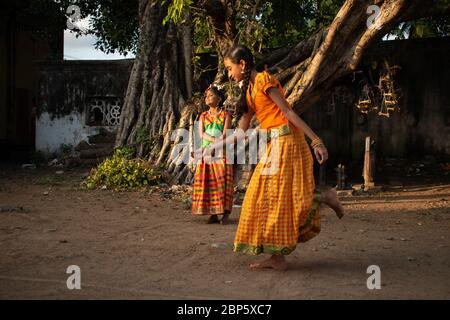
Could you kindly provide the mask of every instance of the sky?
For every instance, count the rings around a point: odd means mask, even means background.
[[[74,33],[69,30],[64,30],[64,60],[109,60],[130,58],[134,58],[134,55],[123,56],[117,53],[115,54],[107,54],[99,50],[96,50],[94,45],[96,41],[95,37],[91,36],[83,36],[76,38]],[[75,23],[80,29],[87,28],[89,23],[87,18]]]
[[[130,58],[134,58],[134,55],[123,56],[117,53],[113,54],[107,54],[99,50],[96,50],[94,45],[96,41],[95,37],[91,35],[87,36],[83,36],[76,38],[74,33],[69,30],[64,30],[64,59],[69,60],[109,60]],[[75,23],[80,29],[84,29],[88,28],[89,22],[89,17],[79,21]],[[390,40],[396,37],[390,36],[385,36],[382,40]]]

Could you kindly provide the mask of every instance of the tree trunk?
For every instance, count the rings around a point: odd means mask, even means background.
[[[184,73],[186,93],[187,98],[190,99],[192,98],[193,90],[193,85],[192,81],[193,77],[192,68],[192,60],[194,48],[193,49],[192,34],[192,23],[190,13],[182,27],[182,40],[184,57]]]
[[[186,158],[187,148],[176,157],[171,156],[181,141],[180,137],[172,142],[172,134],[175,129],[182,128],[188,129],[190,133],[189,145],[193,145],[193,126],[198,114],[198,107],[201,102],[191,103],[186,103],[192,96],[192,40],[190,19],[184,24],[179,26],[169,23],[163,26],[162,22],[167,13],[167,3],[163,5],[160,0],[139,0],[140,37],[138,54],[135,59],[131,73],[122,111],[120,124],[115,143],[116,147],[129,146],[135,147],[137,157],[146,157],[157,166],[164,166],[174,178],[174,183],[181,182],[189,182],[192,178],[192,171],[182,160]],[[216,38],[220,49],[219,55],[223,55],[232,42],[236,32],[234,22],[233,0],[212,0],[204,3],[216,26]],[[218,71],[218,76],[224,73]]]
[[[390,30],[402,22],[438,14],[444,14],[449,12],[450,6],[441,0],[432,0],[428,1],[416,0],[346,0],[328,29],[297,45],[284,57],[283,61],[277,64],[269,70],[280,77],[282,81],[287,82],[285,89],[290,103],[300,113],[313,106],[325,92],[331,88],[338,80],[356,70],[363,54],[371,44],[380,40]],[[367,8],[372,5],[377,5],[380,9],[380,14],[376,20],[376,27],[368,27],[368,20],[371,14],[367,13]],[[321,43],[317,50],[312,49],[313,40],[317,43],[318,39]]]
[[[171,141],[173,131],[178,128],[189,129],[189,145],[193,145],[193,124],[198,115],[199,102],[186,104],[192,93],[192,77],[190,63],[193,43],[188,41],[191,33],[188,25],[177,27],[170,23],[163,27],[162,22],[167,13],[167,4],[162,5],[160,0],[139,0],[140,31],[140,47],[132,69],[122,112],[120,124],[116,140],[116,146],[132,145],[136,147],[136,156],[141,157],[148,156],[148,159],[157,165],[164,165],[169,173],[174,177],[173,183],[185,182],[189,183],[192,178],[192,169],[183,162],[189,149],[184,149],[175,157],[169,157],[180,144],[181,140]],[[289,101],[299,113],[316,104],[321,95],[332,87],[340,79],[356,69],[365,50],[392,28],[401,22],[432,15],[438,12],[448,12],[448,5],[444,8],[436,5],[440,1],[402,0],[347,0],[342,7],[330,26],[290,49],[283,48],[274,52],[262,60],[257,67],[260,69],[264,67],[277,76],[284,86]],[[234,0],[200,0],[199,2],[213,20],[219,55],[219,71],[215,79],[221,83],[226,79],[223,72],[222,57],[236,37]],[[367,28],[368,17],[367,7],[374,4],[382,9],[378,21],[378,28]]]
[[[215,82],[222,83],[227,80],[225,73],[224,74],[223,58],[227,51],[234,43],[237,33],[235,21],[236,13],[236,5],[234,0],[200,0],[199,4],[206,10],[206,14],[212,19],[214,29],[214,33],[218,50],[218,70],[216,75]]]
[[[140,44],[138,53],[134,62],[124,102],[119,129],[116,139],[116,147],[130,145],[136,147],[136,155],[140,158],[149,154],[149,159],[157,165],[161,164],[170,149],[170,134],[175,128],[180,119],[181,110],[185,103],[186,98],[190,96],[191,85],[187,78],[192,76],[186,67],[190,54],[185,52],[183,44],[183,34],[171,22],[163,26],[162,22],[167,13],[167,5],[161,5],[161,1],[155,0],[140,0]],[[191,50],[189,46],[186,50]]]

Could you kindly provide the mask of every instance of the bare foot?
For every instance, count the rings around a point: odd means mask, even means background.
[[[250,269],[254,270],[268,268],[280,271],[284,271],[288,268],[287,263],[283,255],[272,255],[271,257],[261,262],[250,264]]]
[[[338,218],[341,219],[344,215],[344,209],[337,196],[337,193],[336,188],[332,188],[328,190],[321,193],[321,202],[325,203],[327,205],[334,210]]]
[[[217,215],[211,215],[209,219],[206,223],[207,224],[211,224],[220,223],[219,219],[218,219]]]
[[[224,213],[222,218],[220,222],[220,224],[225,225],[229,223],[229,215],[231,214],[227,213]]]

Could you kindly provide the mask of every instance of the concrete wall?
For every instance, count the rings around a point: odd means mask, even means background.
[[[23,18],[20,13],[7,6],[0,13],[0,148],[0,159],[15,157],[11,154],[24,154],[34,149],[35,130],[33,109],[36,103],[37,76],[34,62],[38,59],[62,59],[63,53],[63,30],[54,35],[55,43],[48,39],[42,39],[34,36],[23,26],[28,24],[22,21]]]
[[[360,94],[357,84],[357,75],[352,75],[340,82],[336,88],[324,93],[322,101],[303,115],[304,119],[317,131],[327,144],[331,155],[332,164],[363,160],[365,138],[368,134],[375,139],[377,156],[400,158],[422,157],[426,155],[449,156],[450,152],[450,62],[450,42],[448,38],[439,38],[383,42],[370,49],[362,61],[360,69],[367,73],[371,69],[373,77],[377,75],[377,70],[373,68],[375,61],[379,67],[385,58],[391,65],[399,65],[401,69],[396,76],[395,83],[401,94],[399,113],[392,113],[389,118],[378,116],[375,112],[368,115],[361,114],[355,106]],[[39,65],[39,90],[36,146],[39,151],[50,152],[57,151],[61,144],[75,145],[89,135],[95,134],[99,127],[86,125],[86,104],[90,97],[124,97],[132,64],[132,60],[119,60],[117,61],[67,61],[56,63],[43,63]],[[334,97],[334,107],[332,107],[332,92]]]
[[[44,62],[38,65],[39,84],[38,91],[38,109],[36,123],[36,150],[46,153],[58,153],[63,145],[74,146],[89,136],[99,133],[100,129],[105,129],[109,131],[116,131],[116,125],[93,125],[89,123],[88,114],[89,101],[93,99],[101,99],[118,98],[121,104],[125,95],[129,76],[132,65],[132,60],[117,60],[115,61],[65,61],[49,63]]]
[[[46,154],[58,153],[60,150],[62,145],[66,145],[73,146],[77,144],[82,140],[86,140],[89,134],[84,123],[84,114],[76,113],[75,112],[64,116],[54,118],[47,112],[43,112],[37,120],[36,131],[36,149]]]
[[[355,106],[360,93],[352,75],[340,83],[338,87],[324,93],[322,101],[317,105],[303,114],[303,118],[323,137],[336,164],[363,159],[366,136],[370,135],[377,141],[375,146],[378,157],[389,158],[423,158],[426,154],[444,158],[450,155],[450,38],[438,38],[397,41],[388,41],[374,47],[366,54],[360,68],[366,73],[371,69],[374,76],[378,73],[373,68],[375,61],[378,66],[386,59],[391,66],[397,65],[401,67],[394,79],[396,86],[400,91],[400,112],[391,113],[391,117],[380,117],[375,113],[361,114]],[[334,91],[336,109],[331,108],[331,97]],[[354,79],[358,79],[357,73]]]

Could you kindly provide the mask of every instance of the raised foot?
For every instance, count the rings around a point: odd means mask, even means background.
[[[338,218],[341,219],[344,215],[344,209],[341,203],[338,198],[336,188],[332,188],[328,190],[323,192],[322,193],[321,201],[327,205],[334,210]]]

